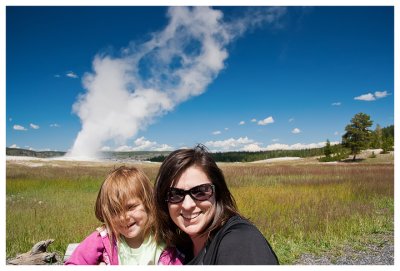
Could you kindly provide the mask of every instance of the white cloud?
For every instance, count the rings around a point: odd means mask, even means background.
[[[245,123],[245,121],[241,121],[240,120],[239,125],[244,125]]]
[[[9,146],[9,148],[21,148],[17,145],[15,144],[11,144],[13,145]]]
[[[71,71],[70,71],[66,73],[66,76],[72,78],[78,78],[78,75],[75,73]]]
[[[308,144],[298,143],[290,145],[286,144],[275,143],[267,146],[268,147],[262,147],[262,143],[253,140],[246,137],[241,137],[236,139],[234,138],[230,138],[225,140],[215,141],[209,141],[204,144],[213,152],[241,151],[245,151],[254,152],[261,151],[284,150],[296,150],[305,149],[320,148],[325,146],[327,142],[312,143]],[[340,144],[340,142],[334,141],[330,143],[333,145]]]
[[[389,95],[387,92],[388,91],[381,91],[383,92],[378,91],[377,90],[374,94],[377,99],[383,98]]]
[[[294,118],[291,118],[287,121],[289,122],[293,122],[294,120]]]
[[[376,91],[374,94],[370,93],[365,94],[358,96],[354,98],[355,100],[368,101],[375,101],[375,100],[387,97],[390,94],[386,91]]]
[[[259,7],[246,13],[242,17],[224,21],[224,15],[221,10],[203,6],[188,7],[182,6],[174,6],[167,9],[167,26],[157,32],[146,34],[142,42],[132,41],[128,48],[122,48],[123,53],[119,55],[98,54],[94,58],[91,72],[86,73],[82,80],[85,91],[73,105],[73,112],[80,118],[82,126],[68,155],[75,157],[95,157],[98,151],[104,143],[112,140],[116,142],[125,142],[150,125],[158,118],[174,110],[176,106],[189,99],[201,95],[225,67],[225,63],[228,56],[228,46],[247,31],[263,24],[276,25],[286,12],[286,8],[276,7]]]
[[[369,93],[365,94],[355,97],[354,100],[368,101],[372,101],[376,100],[375,96],[373,94]]]
[[[160,144],[162,145],[158,145],[155,149],[154,147],[154,151],[170,151],[174,149],[173,147],[167,144]]]
[[[24,127],[20,125],[14,125],[13,128],[15,130],[22,131],[26,131],[28,130]]]
[[[39,129],[40,127],[39,126],[32,123],[30,123],[30,127],[33,129]]]
[[[335,102],[330,105],[334,106],[340,106],[341,104],[341,102]]]
[[[212,132],[213,135],[217,135],[221,134],[221,131],[216,131]]]
[[[309,144],[297,143],[292,145],[282,144],[274,144],[268,145],[266,148],[262,149],[268,151],[273,150],[296,150],[305,149],[320,148],[325,146],[326,144],[326,142],[321,142],[317,143],[313,143]],[[339,143],[341,142],[333,141],[335,142],[330,142],[331,145],[341,144]]]
[[[60,78],[61,76],[59,74],[55,74],[54,77],[56,78]]]
[[[272,142],[277,142],[281,139],[278,138],[274,138],[276,139],[272,139]]]
[[[146,140],[146,138],[144,137],[139,137],[141,138],[137,138],[134,142],[134,146],[130,146],[124,145],[121,146],[116,148],[115,151],[166,151],[173,150],[173,147],[170,146],[166,144],[158,144],[157,142]]]
[[[336,136],[339,135],[339,132],[335,131],[334,135]]]
[[[111,147],[107,146],[103,146],[101,149],[101,151],[111,151]]]
[[[60,127],[60,125],[56,123],[52,123],[54,124],[50,124],[50,127],[55,127],[56,128]]]
[[[250,120],[252,121],[250,122],[256,122],[258,121],[254,118]]]
[[[231,138],[225,140],[215,141],[209,141],[204,144],[212,151],[235,151],[244,150],[247,148],[254,148],[254,146],[247,147],[250,146],[248,145],[254,144],[258,145],[259,143],[255,142],[254,140],[250,139],[247,137],[241,137],[237,139]]]
[[[294,134],[297,134],[301,132],[302,131],[298,128],[294,128],[291,132]]]
[[[244,151],[253,152],[257,152],[262,150],[262,148],[257,144],[247,144],[249,145],[245,145],[242,149]]]
[[[124,145],[120,146],[116,148],[115,147],[115,151],[119,152],[123,152],[134,151],[132,147],[127,145]],[[102,147],[101,149],[103,149]]]
[[[224,128],[225,131],[228,131],[230,129],[228,128]]]
[[[268,117],[263,120],[258,121],[258,125],[263,125],[261,126],[267,125],[275,122],[274,121],[274,120],[272,116]]]

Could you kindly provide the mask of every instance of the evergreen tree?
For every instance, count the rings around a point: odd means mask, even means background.
[[[393,148],[394,142],[393,137],[388,137],[383,139],[382,148],[382,152],[383,154],[387,153],[392,150],[393,150]]]
[[[372,148],[378,149],[382,147],[382,129],[380,125],[378,124],[377,124],[375,129],[372,133],[371,147]]]
[[[332,153],[332,150],[329,139],[327,139],[326,144],[324,148],[324,153],[327,158],[330,158]]]
[[[345,127],[346,132],[342,138],[342,144],[351,150],[351,155],[352,153],[354,162],[356,158],[356,155],[360,153],[361,150],[366,149],[369,145],[371,138],[371,130],[368,129],[371,127],[373,122],[370,118],[370,116],[364,113],[358,113],[351,119],[351,123]]]

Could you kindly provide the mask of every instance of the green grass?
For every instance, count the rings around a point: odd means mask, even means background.
[[[364,248],[366,238],[373,240],[371,236],[394,232],[394,163],[363,163],[353,164],[347,163],[337,165],[315,164],[221,164],[230,188],[243,215],[251,220],[268,239],[282,264],[291,264],[303,253],[321,254],[328,251],[339,255],[346,244],[358,249]],[[29,167],[7,163],[6,195],[6,254],[7,258],[29,250],[38,241],[48,239],[56,239],[48,250],[63,253],[68,243],[80,242],[99,225],[94,216],[94,202],[101,182],[114,165],[99,165],[91,166],[67,163],[58,164],[54,166]],[[140,166],[153,181],[159,166],[144,164]]]

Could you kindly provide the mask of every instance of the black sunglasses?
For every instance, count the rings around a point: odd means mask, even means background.
[[[196,186],[188,190],[186,190],[175,188],[169,188],[166,201],[170,203],[179,203],[183,201],[186,195],[190,195],[190,196],[193,200],[202,201],[208,200],[213,194],[216,187],[212,184],[201,184],[203,185]]]

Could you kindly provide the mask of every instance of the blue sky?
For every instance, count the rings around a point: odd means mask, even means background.
[[[364,7],[219,7],[196,9],[169,9],[164,7],[6,7],[6,146],[40,150],[75,150],[74,154],[91,156],[94,150],[171,150],[200,143],[206,144],[212,151],[290,149],[320,146],[328,139],[332,142],[340,141],[345,127],[356,113],[362,112],[370,115],[372,120],[383,127],[394,124],[394,8],[380,6]],[[172,36],[164,43],[172,24],[183,20]],[[215,40],[205,39],[210,32]],[[191,18],[194,22],[188,22],[181,18]],[[200,26],[212,26],[202,30]],[[86,149],[82,153],[75,149]]]

